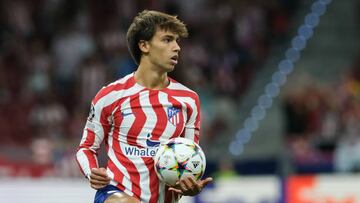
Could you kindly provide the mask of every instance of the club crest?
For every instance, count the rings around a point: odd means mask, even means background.
[[[176,125],[180,122],[180,117],[179,115],[180,109],[179,109],[175,107],[168,107],[167,112],[168,120],[171,124]]]

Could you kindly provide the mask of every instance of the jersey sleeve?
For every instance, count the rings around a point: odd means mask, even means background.
[[[200,119],[201,121],[200,112],[200,103],[199,98],[197,94],[194,95],[196,95],[194,98],[194,102],[187,106],[188,110],[187,108],[188,119],[185,125],[185,128],[183,132],[183,137],[193,140],[197,143],[199,143],[200,129]]]
[[[103,101],[96,99],[97,97],[91,102],[91,108],[85,126],[83,130],[82,138],[76,155],[76,159],[79,165],[81,170],[84,174],[86,176],[90,175],[92,167],[98,167],[97,152],[102,142],[109,132],[109,128],[110,124],[108,119],[110,114],[106,110],[103,105]]]

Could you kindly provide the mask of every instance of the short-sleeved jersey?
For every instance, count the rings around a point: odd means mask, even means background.
[[[106,149],[108,157],[107,172],[111,180],[110,184],[115,186],[129,195],[137,197],[143,202],[155,203],[170,202],[177,202],[177,198],[172,195],[167,189],[165,185],[159,181],[155,172],[153,158],[159,144],[171,138],[178,137],[183,137],[191,139],[198,143],[200,127],[200,106],[198,94],[181,84],[170,78],[170,84],[165,88],[161,90],[152,90],[142,86],[135,82],[133,73],[117,81],[112,83],[101,89],[92,101],[90,113],[84,129],[83,136],[76,157],[82,171],[85,175],[91,174],[91,168],[98,167],[97,157],[96,153],[101,143],[105,142]]]

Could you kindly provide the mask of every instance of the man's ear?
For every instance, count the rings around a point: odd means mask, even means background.
[[[148,41],[142,40],[140,40],[138,44],[139,48],[141,51],[141,52],[146,53],[150,52],[149,51],[149,45]]]

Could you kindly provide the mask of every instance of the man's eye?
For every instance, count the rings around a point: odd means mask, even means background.
[[[172,40],[168,38],[167,38],[166,37],[163,41],[167,43],[168,43]]]

